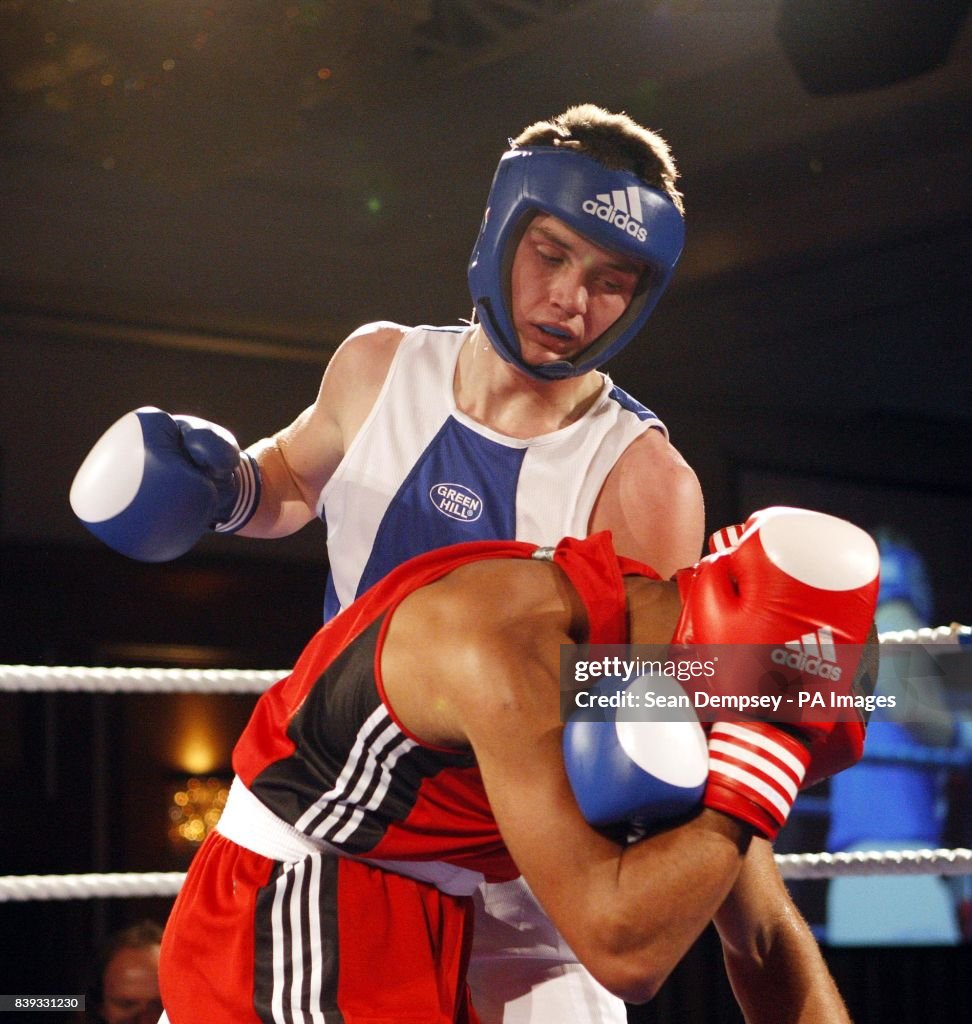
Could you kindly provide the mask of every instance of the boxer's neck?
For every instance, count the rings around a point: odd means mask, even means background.
[[[633,644],[657,645],[668,644],[674,632],[682,606],[677,584],[639,576],[624,576],[624,583],[628,605],[629,627],[629,642]]]
[[[584,415],[595,401],[603,386],[603,377],[595,371],[579,377],[556,381],[545,381],[530,377],[499,356],[492,347],[480,325],[471,332],[459,356],[454,381],[454,394],[457,408],[472,419],[498,432],[514,438],[525,439],[550,433],[568,426]]]

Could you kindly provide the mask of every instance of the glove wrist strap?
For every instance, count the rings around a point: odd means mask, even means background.
[[[258,465],[255,459],[247,452],[242,452],[239,465],[234,471],[232,479],[232,492],[233,502],[220,520],[213,524],[213,532],[230,534],[238,531],[251,519],[259,503],[261,492],[261,479]]]
[[[772,724],[756,721],[742,722],[715,722],[709,734],[709,780],[704,800],[705,805],[728,813],[748,822],[769,838],[773,838],[785,822],[802,783],[810,757],[808,750],[800,741]]]

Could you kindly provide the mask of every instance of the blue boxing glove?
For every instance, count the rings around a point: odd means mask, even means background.
[[[618,693],[629,706],[618,708],[608,707],[602,712],[577,711],[567,720],[563,738],[563,750],[567,775],[585,820],[597,826],[626,822],[640,829],[649,829],[684,816],[699,807],[708,776],[707,738],[692,710],[654,710],[647,707],[646,693],[673,695],[684,692],[673,679],[662,677],[641,677],[624,686],[617,680],[606,680],[587,692],[612,701]]]
[[[257,464],[249,454],[241,451],[233,435],[222,427],[191,416],[172,416],[153,407],[143,407],[123,416],[103,434],[79,468],[70,491],[70,505],[77,516],[92,533],[117,552],[141,561],[160,562],[175,559],[193,547],[207,531],[235,532],[248,522],[260,501],[260,479]]]

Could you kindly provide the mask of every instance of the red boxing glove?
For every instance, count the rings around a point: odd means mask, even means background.
[[[879,555],[875,543],[866,532],[841,519],[812,511],[774,507],[752,515],[741,531],[733,527],[716,535],[716,546],[723,549],[676,575],[684,605],[673,639],[674,644],[762,645],[780,656],[767,663],[764,670],[788,675],[787,694],[793,694],[801,679],[801,659],[797,657],[812,637],[848,691],[873,620],[878,588]],[[863,720],[799,722],[783,727],[748,718],[733,722],[715,722],[709,733],[710,772],[704,803],[752,824],[761,833],[772,839],[784,823],[800,787],[819,779],[826,761],[828,773],[855,762],[863,747]],[[751,660],[729,658],[729,675],[720,670],[719,683],[722,692],[752,692],[760,668]],[[741,672],[743,665],[748,677],[733,679],[732,672]]]

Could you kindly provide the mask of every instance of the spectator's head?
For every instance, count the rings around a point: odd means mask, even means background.
[[[97,1008],[101,1018],[107,1024],[156,1024],[162,1011],[159,992],[158,967],[162,934],[162,928],[154,921],[144,921],[116,933],[109,939],[99,961],[98,986],[96,994]]]

